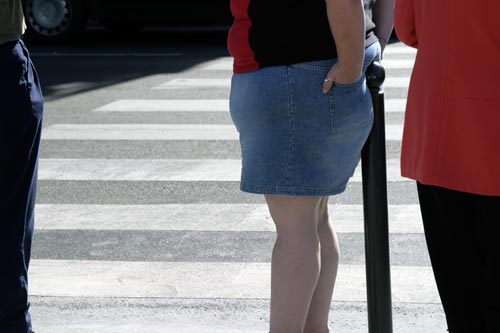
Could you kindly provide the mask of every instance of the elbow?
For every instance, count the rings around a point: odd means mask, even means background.
[[[418,42],[417,35],[415,29],[410,29],[406,28],[402,29],[401,26],[396,23],[395,26],[396,35],[401,42],[409,46],[414,48],[418,48]]]
[[[400,41],[407,45],[411,47],[418,48],[418,41],[415,21],[416,21],[414,8],[412,2],[407,0],[396,0],[394,12],[394,27],[397,35]]]

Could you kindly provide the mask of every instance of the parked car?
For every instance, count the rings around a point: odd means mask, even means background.
[[[46,41],[66,41],[74,38],[85,29],[89,19],[95,19],[99,21],[105,26],[111,29],[138,29],[146,24],[176,26],[183,25],[195,26],[218,25],[229,25],[232,21],[230,10],[229,0],[88,0],[23,0],[24,9],[29,36],[34,39]]]

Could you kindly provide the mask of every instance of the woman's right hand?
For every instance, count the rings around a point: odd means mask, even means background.
[[[328,0],[326,6],[328,18],[336,46],[338,62],[331,69],[325,79],[322,92],[327,93],[335,83],[343,84],[347,84],[355,82],[361,77],[362,68],[364,59],[364,47],[366,37],[363,4],[361,0]]]
[[[356,69],[347,69],[342,66],[338,61],[332,67],[328,73],[324,81],[323,88],[323,93],[327,94],[336,83],[343,84],[350,84],[355,82],[359,80],[362,74],[362,68]]]

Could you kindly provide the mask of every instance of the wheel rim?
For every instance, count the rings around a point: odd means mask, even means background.
[[[60,35],[68,28],[71,20],[72,10],[70,3],[66,0],[28,0],[26,4],[27,11],[26,15],[30,25],[38,34],[49,37],[52,37]]]

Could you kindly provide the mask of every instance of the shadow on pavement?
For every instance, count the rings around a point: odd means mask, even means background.
[[[77,41],[62,45],[52,44],[46,45],[27,42],[31,55],[41,79],[46,100],[53,100],[133,80],[152,75],[177,73],[193,67],[200,63],[228,55],[226,45],[227,27],[217,27],[203,31],[167,30],[143,31],[119,34],[97,29],[92,31],[88,31]]]

